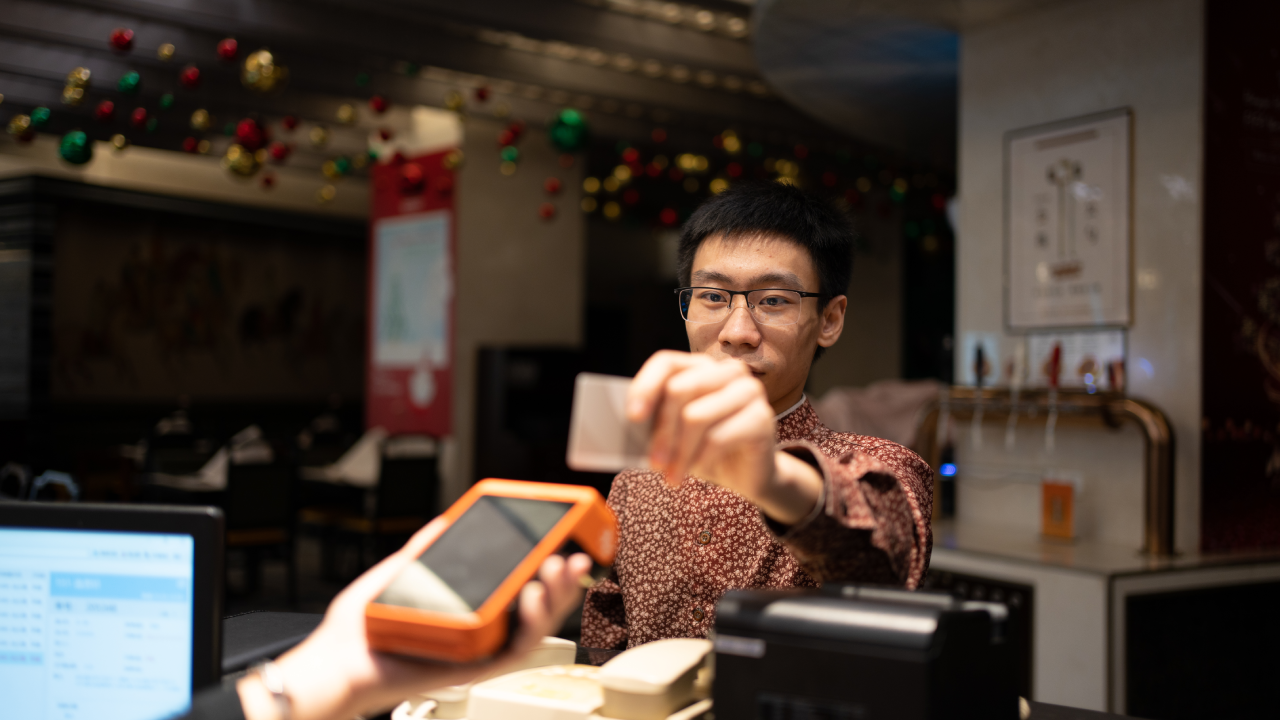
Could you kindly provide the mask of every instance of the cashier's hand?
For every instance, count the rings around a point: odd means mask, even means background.
[[[776,449],[776,419],[762,382],[753,376],[747,364],[735,359],[718,360],[704,354],[660,350],[649,359],[635,377],[628,391],[627,415],[637,423],[654,418],[649,458],[650,466],[663,472],[669,484],[678,485],[687,474],[735,491],[779,523],[796,524],[813,510],[822,492],[823,478],[810,464]]]
[[[554,555],[543,563],[537,580],[525,586],[519,600],[521,627],[510,648],[499,657],[482,664],[463,666],[427,663],[379,653],[369,647],[365,630],[365,608],[414,557],[402,549],[361,575],[332,601],[321,624],[304,642],[276,661],[292,706],[292,720],[347,720],[358,715],[368,716],[385,710],[413,695],[434,688],[464,683],[500,671],[537,645],[543,637],[554,633],[581,598],[583,576],[591,569],[591,559],[580,553],[566,559]],[[271,694],[255,674],[240,680],[237,687],[247,720],[278,720],[280,716]],[[420,530],[419,535],[438,535],[448,525],[437,519]],[[423,543],[408,543],[419,548]]]

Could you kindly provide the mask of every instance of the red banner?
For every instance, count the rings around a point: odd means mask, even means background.
[[[366,374],[366,422],[369,427],[380,426],[392,434],[415,433],[438,437],[451,434],[452,366],[454,338],[454,287],[456,248],[454,220],[454,172],[446,166],[450,149],[411,158],[398,157],[389,163],[374,166],[371,173],[372,205],[369,246],[368,359]]]

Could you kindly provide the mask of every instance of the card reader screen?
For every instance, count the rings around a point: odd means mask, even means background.
[[[469,613],[477,610],[532,550],[573,507],[571,503],[486,495],[481,497],[392,582],[376,602],[447,613]]]

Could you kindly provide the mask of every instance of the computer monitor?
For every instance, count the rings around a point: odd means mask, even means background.
[[[220,678],[223,517],[217,508],[156,506],[31,503],[0,503],[0,691],[5,715],[26,720],[161,720],[188,710],[193,691]]]

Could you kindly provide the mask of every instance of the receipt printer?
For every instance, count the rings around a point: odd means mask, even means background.
[[[714,707],[717,717],[786,720],[801,718],[828,718],[843,720],[982,718],[986,720],[1016,720],[1019,710],[1012,645],[1005,636],[1007,611],[1002,604],[962,601],[949,595],[852,585],[828,585],[820,590],[730,591],[718,604],[714,639],[715,659]]]

